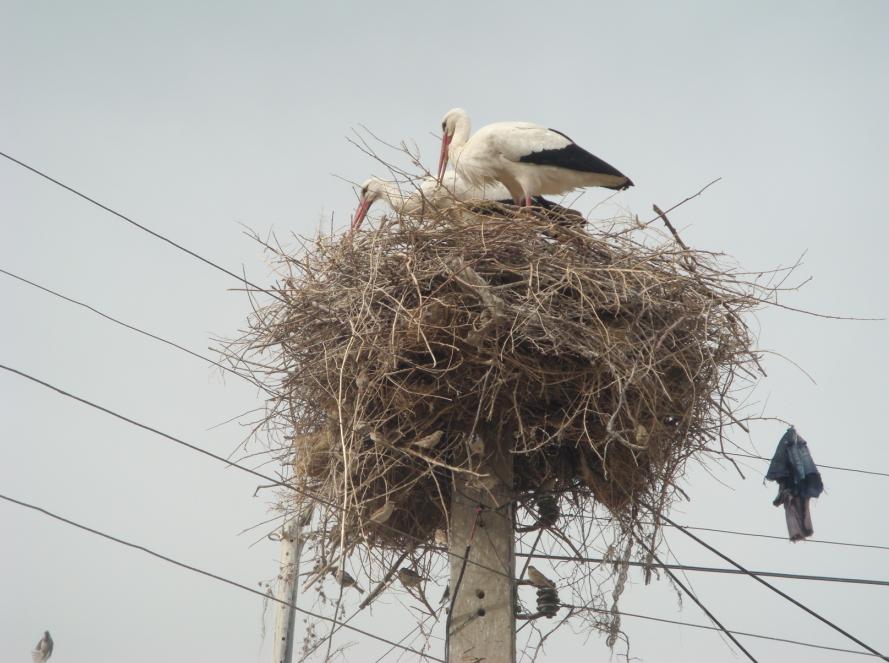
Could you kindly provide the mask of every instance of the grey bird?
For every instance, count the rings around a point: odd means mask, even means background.
[[[398,570],[398,578],[404,586],[409,588],[418,587],[426,578],[422,576],[413,570],[407,567],[403,567]]]
[[[338,570],[337,567],[330,567],[329,571],[341,585],[343,587],[352,587],[360,593],[364,594],[364,590],[359,586],[354,578],[344,570]]]
[[[539,587],[555,588],[555,583],[544,575],[537,569],[533,565],[529,565],[527,570],[528,578],[534,586]]]
[[[48,631],[45,631],[43,636],[37,644],[32,652],[32,659],[33,663],[45,663],[51,656],[53,652],[54,642]]]

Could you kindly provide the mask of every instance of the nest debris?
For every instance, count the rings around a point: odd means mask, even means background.
[[[586,230],[557,211],[533,212],[490,203],[482,208],[461,205],[442,211],[384,217],[379,228],[344,237],[318,237],[295,252],[267,244],[279,268],[278,300],[257,309],[232,356],[275,392],[265,421],[272,430],[285,433],[296,482],[304,492],[318,497],[328,540],[394,551],[434,544],[436,530],[447,530],[454,474],[480,474],[484,440],[497,435],[513,453],[516,498],[550,495],[575,512],[590,512],[597,503],[631,526],[640,502],[667,506],[690,457],[721,448],[724,428],[741,420],[733,394],[754,380],[758,361],[744,316],[767,299],[767,288],[724,265],[722,256],[687,249],[649,227],[628,220]],[[314,501],[297,494],[297,511]]]

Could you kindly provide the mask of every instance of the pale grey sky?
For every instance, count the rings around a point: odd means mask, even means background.
[[[751,270],[787,264],[807,251],[800,274],[814,279],[786,304],[836,314],[887,315],[885,250],[889,96],[889,6],[885,2],[451,3],[0,2],[0,147],[159,231],[258,281],[271,278],[258,250],[239,227],[311,234],[331,213],[342,228],[354,207],[354,192],[332,173],[355,181],[383,171],[344,139],[361,123],[388,140],[415,139],[429,168],[435,165],[439,119],[451,106],[467,107],[477,127],[494,120],[523,119],[558,128],[632,177],[637,186],[614,200],[629,211],[647,217],[653,203],[669,206],[720,175],[724,180],[672,216],[690,246],[727,252]],[[255,481],[5,373],[0,376],[0,491],[252,585],[275,574],[277,545],[237,533],[267,517],[268,499],[252,497]],[[270,660],[259,599],[0,502],[0,661],[24,661],[45,628],[53,631],[58,663]],[[231,280],[3,159],[0,163],[1,266],[194,349],[206,348],[210,336],[236,331],[250,308]],[[219,453],[228,454],[244,433],[236,425],[209,428],[261,402],[247,384],[220,377],[205,365],[0,275],[0,360]],[[889,471],[889,436],[882,425],[887,401],[887,323],[827,321],[779,310],[760,314],[761,343],[805,367],[817,384],[774,354],[755,398],[769,413],[795,422],[818,462]],[[763,464],[752,463],[745,482],[728,469],[692,470],[684,487],[693,499],[673,512],[688,524],[782,535],[784,515],[770,505],[775,487],[762,484]],[[853,645],[744,577],[688,574],[702,599],[731,628],[844,647]],[[751,568],[887,579],[888,552],[710,534],[706,538]],[[825,470],[826,494],[813,506],[816,538],[889,545],[883,502],[889,479]],[[885,621],[886,588],[785,580],[775,583],[879,649],[889,650]],[[627,619],[633,657],[661,663],[733,659],[726,644],[715,633]],[[665,582],[646,587],[632,571],[623,609],[696,623],[708,622],[687,599],[681,611]],[[606,660],[603,639],[566,629],[548,645],[545,661]],[[861,658],[754,640],[743,641],[760,660],[819,662]],[[404,609],[392,601],[354,623],[397,639],[407,631]],[[685,564],[722,564],[676,532],[667,534],[675,555]],[[753,427],[751,443],[769,455],[784,426],[765,422]],[[349,660],[371,661],[384,650],[361,639]],[[590,207],[604,195],[590,191],[581,203]]]

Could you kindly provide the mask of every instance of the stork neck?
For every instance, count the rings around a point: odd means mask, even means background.
[[[448,155],[450,159],[455,160],[469,139],[471,124],[469,116],[466,113],[459,115],[455,124],[454,133],[448,149]]]
[[[381,194],[382,196],[394,210],[400,211],[407,197],[400,186],[393,182],[385,182],[381,187]]]

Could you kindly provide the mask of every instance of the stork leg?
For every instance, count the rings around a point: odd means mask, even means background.
[[[527,198],[524,194],[514,198],[514,203],[516,207],[514,214],[517,218],[521,218],[527,215],[528,211],[527,204]]]
[[[516,198],[516,204],[518,207],[515,214],[519,217],[534,217],[537,213],[532,209],[533,205],[532,197],[523,191],[521,196]]]

